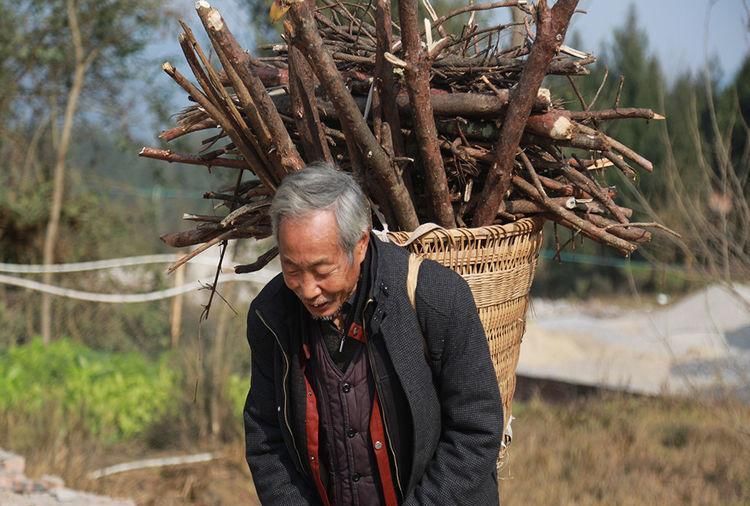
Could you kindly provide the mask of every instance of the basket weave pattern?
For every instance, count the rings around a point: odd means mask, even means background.
[[[409,250],[424,258],[431,259],[457,272],[467,281],[473,294],[488,341],[490,352],[502,398],[505,424],[510,418],[512,400],[516,384],[515,372],[518,362],[521,342],[525,328],[525,315],[528,304],[528,297],[542,240],[542,221],[537,219],[523,219],[513,223],[476,228],[438,229],[429,232],[407,246]],[[391,232],[389,236],[396,244],[405,244],[409,238],[409,232]]]

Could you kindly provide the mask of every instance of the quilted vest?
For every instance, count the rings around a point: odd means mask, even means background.
[[[374,383],[368,371],[369,367],[364,343],[357,343],[358,348],[345,370],[341,371],[333,361],[322,339],[315,339],[313,358],[313,366],[320,419],[319,441],[321,462],[327,469],[327,476],[321,476],[325,484],[331,504],[339,506],[347,505],[378,506],[382,504],[377,465],[370,437],[370,419],[374,396]]]

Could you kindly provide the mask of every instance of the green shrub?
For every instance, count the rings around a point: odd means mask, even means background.
[[[228,397],[235,413],[242,413],[244,407],[250,384],[249,383],[249,375],[243,375],[231,374],[227,384]]]
[[[32,417],[46,417],[52,414],[45,412],[53,405],[63,410],[62,420],[75,419],[84,424],[87,431],[106,440],[114,441],[138,435],[175,407],[177,374],[169,368],[165,357],[154,363],[135,353],[111,353],[96,351],[66,339],[56,341],[45,347],[38,339],[22,346],[13,346],[0,353],[0,412],[23,414]]]

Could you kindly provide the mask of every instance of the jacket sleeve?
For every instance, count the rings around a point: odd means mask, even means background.
[[[247,397],[244,409],[244,420],[246,440],[246,456],[258,496],[263,505],[281,506],[314,505],[320,504],[317,495],[297,469],[292,460],[295,456],[290,454],[284,442],[280,425],[279,409],[276,405],[274,379],[280,375],[274,375],[274,348],[275,338],[262,323],[251,305],[248,317],[248,340],[251,350],[251,387]]]
[[[442,428],[436,451],[429,463],[421,480],[404,501],[404,505],[498,504],[496,461],[500,447],[503,422],[502,404],[485,334],[479,318],[472,294],[466,282],[455,273],[450,273],[455,289],[446,319],[439,317],[426,320],[428,334],[439,335],[443,339],[442,365],[439,375],[435,380],[441,405]]]

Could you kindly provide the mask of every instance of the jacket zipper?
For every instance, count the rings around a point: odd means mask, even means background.
[[[396,483],[402,498],[404,496],[401,484],[397,458],[388,427],[388,423],[385,405],[381,405],[381,411],[383,418],[383,424],[385,429],[386,437],[388,441],[388,447],[392,455],[395,469]],[[377,395],[381,400],[383,397],[379,384],[379,380],[376,369],[373,364],[374,364],[371,345],[368,345],[367,348],[370,365],[371,370],[375,379],[375,386]],[[374,300],[369,298],[365,304],[362,315],[366,314],[367,306]]]
[[[288,405],[286,397],[287,387],[287,383],[290,367],[290,361],[281,344],[278,336],[274,331],[266,322],[258,310],[256,310],[256,314],[264,325],[273,335],[285,361],[285,369],[283,377],[283,394],[284,396],[283,400],[284,406],[284,419],[297,457],[300,464],[300,469],[304,470],[305,468],[295,441],[294,434],[289,423],[287,405]]]

